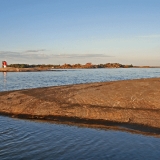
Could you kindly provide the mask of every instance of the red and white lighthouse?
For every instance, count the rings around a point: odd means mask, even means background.
[[[2,68],[6,68],[7,66],[7,62],[6,61],[2,61]]]

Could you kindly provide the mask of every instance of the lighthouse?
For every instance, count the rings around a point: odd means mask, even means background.
[[[6,68],[7,66],[7,62],[6,61],[2,61],[2,68]]]

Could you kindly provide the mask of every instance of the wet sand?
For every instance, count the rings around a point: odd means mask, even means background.
[[[40,119],[57,121],[66,122],[71,122],[88,124],[101,125],[119,125],[130,128],[141,130],[150,131],[154,131],[160,134],[160,78],[152,78],[148,79],[129,80],[109,82],[91,83],[86,84],[70,85],[61,86],[30,89],[14,91],[0,92],[0,114],[15,117],[21,118]]]

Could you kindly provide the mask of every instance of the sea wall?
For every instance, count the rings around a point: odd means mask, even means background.
[[[71,85],[41,88],[12,91],[0,92],[0,114],[23,118],[45,119],[50,120],[62,120],[67,121],[71,120],[80,121],[91,122],[95,123],[110,122],[130,124],[135,124],[141,126],[145,126],[160,129],[160,78],[152,78],[148,79],[129,80],[110,82],[93,83],[85,84]]]

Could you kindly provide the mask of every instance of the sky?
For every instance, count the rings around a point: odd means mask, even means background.
[[[75,64],[79,63],[84,64],[90,62],[94,64],[117,63],[126,64],[141,65],[160,66],[160,0],[0,0],[0,61],[6,60],[10,64],[16,63],[35,64],[62,64],[66,63]]]

